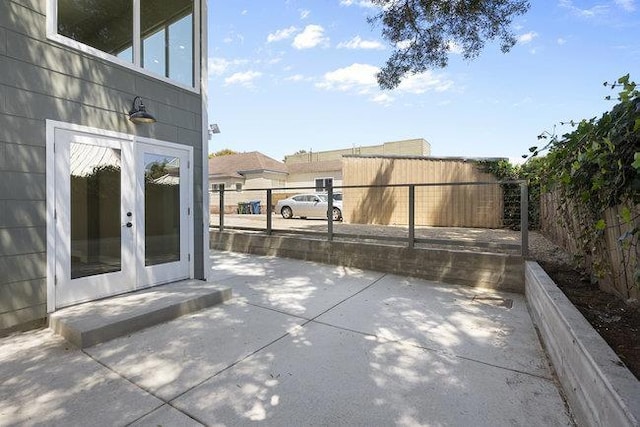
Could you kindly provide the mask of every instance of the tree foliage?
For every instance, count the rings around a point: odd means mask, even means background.
[[[384,89],[394,89],[406,75],[424,72],[429,69],[446,67],[452,49],[459,49],[463,57],[468,60],[477,57],[487,41],[499,39],[502,52],[506,53],[517,42],[510,28],[513,18],[526,13],[529,8],[529,2],[524,0],[370,0],[373,4],[381,8],[380,12],[368,20],[371,24],[381,23],[383,37],[396,47],[377,76],[380,87]]]
[[[225,148],[213,153],[211,153],[209,154],[209,158],[218,157],[222,156],[238,154],[239,153],[235,151],[228,148]]]

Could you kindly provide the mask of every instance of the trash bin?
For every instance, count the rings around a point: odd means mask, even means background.
[[[253,214],[260,214],[260,209],[261,211],[260,205],[260,201],[258,200],[254,200],[249,202],[252,215]]]
[[[250,203],[244,202],[238,202],[238,214],[247,214],[251,213],[251,208]]]

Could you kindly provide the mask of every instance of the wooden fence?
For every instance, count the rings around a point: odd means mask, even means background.
[[[637,269],[639,268],[640,251],[637,236],[634,241],[620,238],[635,228],[640,226],[640,205],[632,206],[626,206],[631,212],[634,219],[631,223],[626,223],[621,219],[623,210],[625,206],[621,205],[604,211],[600,218],[594,218],[577,205],[573,205],[566,208],[561,208],[561,195],[556,192],[541,194],[540,220],[542,232],[555,243],[564,248],[571,254],[579,258],[587,271],[597,278],[601,289],[625,299],[640,298],[640,290],[636,282]],[[592,247],[585,247],[583,235],[594,230],[595,224],[600,219],[604,219],[606,227]],[[591,218],[588,222],[582,218]]]
[[[460,159],[414,158],[367,157],[361,156],[356,157],[344,156],[343,161],[343,185],[347,187],[343,190],[344,222],[361,224],[404,225],[408,224],[408,187],[368,188],[349,188],[347,186],[368,185],[395,185],[417,183],[438,183],[483,182],[496,183],[489,185],[442,185],[426,187],[415,187],[415,224],[421,226],[499,228],[503,226],[504,200],[502,188],[494,176],[480,171],[474,162]]]

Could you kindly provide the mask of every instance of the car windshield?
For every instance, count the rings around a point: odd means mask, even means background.
[[[326,202],[328,200],[326,195],[322,194],[319,194],[315,195],[319,198],[320,198],[321,201]]]

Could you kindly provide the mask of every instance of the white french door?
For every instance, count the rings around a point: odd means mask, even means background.
[[[137,241],[136,252],[138,276],[137,281],[138,287],[145,287],[178,280],[189,277],[190,267],[189,246],[190,242],[189,221],[191,217],[190,196],[191,189],[189,169],[190,165],[189,151],[146,143],[137,143],[137,167],[136,212],[137,210],[136,233]]]
[[[68,129],[55,129],[54,163],[55,167],[55,308],[100,298],[190,277],[190,258],[191,202],[192,180],[189,171],[192,152],[177,145],[139,139],[127,136],[100,135]]]

